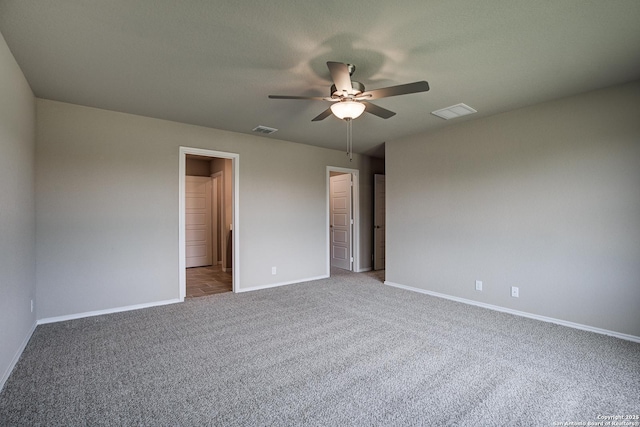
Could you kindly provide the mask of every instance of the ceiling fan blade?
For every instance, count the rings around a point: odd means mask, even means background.
[[[325,98],[323,97],[315,97],[299,96],[295,96],[275,95],[269,95],[268,97],[271,99],[286,99],[307,100],[325,100]]]
[[[323,120],[328,117],[332,114],[331,108],[329,108],[327,109],[313,119],[311,120],[314,121],[319,121]]]
[[[348,67],[345,63],[328,61],[327,65],[331,74],[332,79],[335,85],[338,92],[343,93],[352,94],[353,90]]]
[[[364,101],[360,102],[365,105],[365,110],[369,113],[373,114],[384,119],[387,119],[396,115],[396,113],[371,103]]]
[[[410,94],[415,93],[429,91],[429,86],[428,82],[424,81],[417,82],[383,88],[364,92],[358,97],[367,97],[367,99],[376,99],[400,95]]]

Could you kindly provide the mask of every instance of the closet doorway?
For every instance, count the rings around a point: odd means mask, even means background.
[[[234,291],[237,277],[237,235],[237,208],[236,204],[237,196],[237,155],[181,147],[180,216],[180,265],[180,286],[181,298],[190,298]]]

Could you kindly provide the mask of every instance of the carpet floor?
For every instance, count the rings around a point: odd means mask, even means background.
[[[574,425],[612,421],[614,416],[626,416],[631,424],[640,413],[640,344],[458,303],[383,285],[379,273],[335,273],[328,279],[241,294],[227,293],[192,299],[176,304],[38,326],[0,395],[0,425],[21,426],[88,425],[345,426],[533,426]]]

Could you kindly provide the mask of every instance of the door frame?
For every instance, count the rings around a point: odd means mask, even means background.
[[[331,172],[336,172],[350,174],[352,175],[352,213],[354,222],[351,242],[352,248],[351,252],[353,256],[354,260],[351,271],[360,272],[360,244],[359,240],[360,234],[359,203],[360,205],[359,186],[359,170],[332,166],[326,166],[326,245],[325,249],[326,263],[326,274],[329,278],[331,268],[330,243],[330,176]]]
[[[216,158],[230,159],[232,162],[232,203],[233,207],[232,228],[233,231],[232,236],[232,289],[235,294],[240,287],[240,281],[239,268],[240,264],[239,219],[239,154],[205,149],[179,146],[179,199],[178,226],[179,286],[179,296],[182,301],[186,296],[186,274],[185,223],[185,196],[186,158],[187,154]]]
[[[386,266],[386,174],[374,174],[373,210],[373,228],[374,226],[373,235],[373,255],[372,270],[377,271],[384,270]],[[384,232],[383,236],[385,243],[384,248],[385,254],[384,261],[381,269],[378,264],[379,248],[377,233],[377,227],[380,225],[376,222],[378,202],[379,204],[378,195],[378,188],[380,177],[382,177],[384,182],[385,192],[384,213],[385,211]]]

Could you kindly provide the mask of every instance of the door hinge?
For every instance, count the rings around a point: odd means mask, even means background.
[[[352,256],[350,259],[351,264],[352,263],[354,262],[354,258]]]
[[[350,219],[350,224],[353,225],[354,224],[354,220],[352,219]]]

